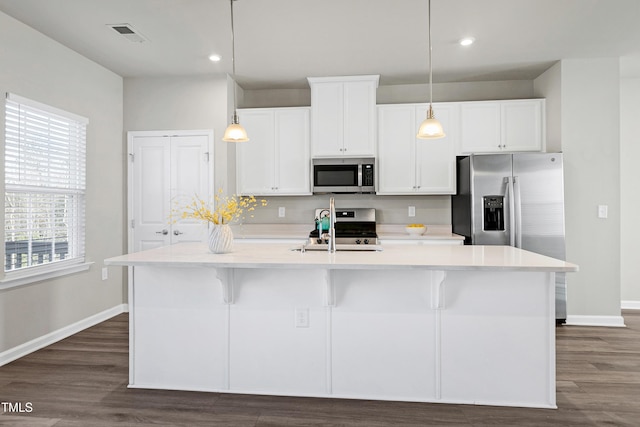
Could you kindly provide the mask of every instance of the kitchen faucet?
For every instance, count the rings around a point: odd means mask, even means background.
[[[329,229],[329,233],[328,252],[331,253],[335,253],[336,249],[335,226],[336,219],[335,202],[334,197],[331,197],[329,201],[330,221]]]

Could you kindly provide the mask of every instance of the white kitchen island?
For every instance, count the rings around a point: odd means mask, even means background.
[[[385,245],[383,252],[341,251],[332,254],[322,251],[293,252],[291,244],[235,243],[233,253],[218,255],[209,253],[205,245],[184,243],[107,259],[105,265],[132,266],[132,285],[129,290],[130,330],[130,387],[280,395],[456,403],[555,408],[555,272],[577,272],[576,265],[510,247],[498,246],[423,246]]]

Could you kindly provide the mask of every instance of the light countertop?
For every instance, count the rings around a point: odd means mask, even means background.
[[[312,230],[313,224],[245,224],[232,226],[235,239],[297,239],[304,240],[308,239],[309,233]],[[426,225],[427,229],[425,233],[421,235],[409,235],[405,230],[405,225],[399,224],[377,224],[377,232],[379,240],[464,240],[463,236],[451,233],[451,225]]]
[[[481,270],[573,272],[578,270],[577,265],[508,246],[471,246],[457,245],[435,246],[413,246],[385,244],[382,251],[340,251],[333,253],[322,251],[309,251],[303,252],[293,249],[301,246],[284,243],[251,243],[235,240],[232,252],[227,254],[214,254],[209,252],[207,246],[202,243],[182,243],[115,257],[105,260],[105,265],[122,266],[160,266],[183,267],[241,268],[324,269],[409,269],[420,268],[436,270]]]

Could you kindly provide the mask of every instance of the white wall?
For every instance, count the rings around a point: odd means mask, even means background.
[[[640,250],[640,228],[639,224],[640,200],[640,169],[637,162],[640,156],[640,79],[622,79],[620,92],[621,104],[620,166],[621,176],[620,184],[621,210],[621,270],[621,301],[635,302],[636,308],[640,308]]]
[[[621,214],[620,191],[620,102],[619,61],[614,58],[578,59],[563,60],[561,64],[561,139],[565,162],[565,191],[567,259],[579,265],[581,271],[569,277],[568,286],[568,311],[569,315],[620,316],[620,222]],[[607,219],[597,218],[598,205],[608,205],[609,215]]]
[[[87,138],[86,252],[88,261],[96,262],[89,271],[0,291],[0,353],[101,312],[123,304],[123,273],[119,270],[110,270],[110,278],[106,281],[101,280],[102,259],[121,254],[126,242],[123,232],[123,173],[124,157],[122,141],[122,79],[118,76],[6,15],[0,12],[0,93],[10,92],[84,116],[89,119]],[[4,118],[4,100],[0,104],[0,117]],[[0,141],[4,141],[4,126],[0,126]]]

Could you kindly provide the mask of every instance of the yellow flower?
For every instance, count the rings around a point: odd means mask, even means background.
[[[191,202],[182,207],[178,207],[172,211],[172,222],[176,222],[175,218],[188,219],[194,219],[215,224],[229,224],[238,221],[243,218],[244,211],[254,211],[258,203],[257,199],[253,196],[240,196],[236,195],[230,196],[225,196],[221,187],[214,196],[214,208],[204,200],[195,195]],[[261,206],[267,206],[267,201],[263,199],[260,202]]]

